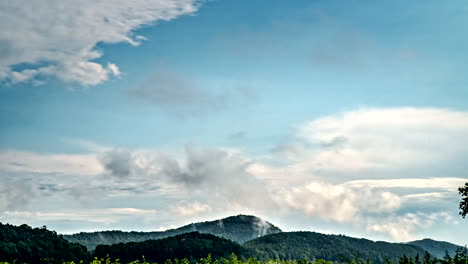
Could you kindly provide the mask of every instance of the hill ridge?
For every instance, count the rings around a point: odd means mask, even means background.
[[[207,221],[192,223],[176,228],[163,231],[151,231],[147,232],[114,230],[89,232],[82,232],[70,235],[63,235],[63,237],[69,241],[81,244],[87,247],[88,250],[92,250],[98,245],[107,245],[130,242],[139,242],[152,239],[160,239],[194,231],[211,234],[224,238],[229,239],[240,244],[252,239],[268,234],[282,232],[282,230],[274,225],[263,219],[256,216],[240,214],[235,216],[229,216],[224,218],[211,221]]]

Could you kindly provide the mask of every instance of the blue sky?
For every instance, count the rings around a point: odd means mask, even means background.
[[[404,241],[426,237],[467,244],[466,222],[458,216],[458,187],[468,180],[464,158],[468,152],[468,107],[466,33],[468,6],[464,1],[345,1],[202,1],[188,0],[84,1],[77,3],[49,0],[44,3],[3,2],[0,8],[0,104],[0,221],[50,227],[64,233],[108,229],[153,230],[240,213],[257,214],[288,230],[310,230],[394,241]]]

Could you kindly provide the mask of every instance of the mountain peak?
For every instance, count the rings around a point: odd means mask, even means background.
[[[216,220],[188,224],[179,228],[167,230],[162,232],[136,232],[114,231],[108,231],[88,233],[82,233],[62,236],[69,241],[85,245],[88,249],[93,250],[97,245],[102,244],[107,245],[119,243],[136,242],[152,239],[159,239],[177,235],[197,231],[195,232],[210,234],[231,240],[240,244],[253,239],[266,235],[282,232],[282,230],[265,220],[256,216],[239,214],[241,215],[231,216]]]
[[[418,246],[422,248],[438,258],[442,258],[444,257],[446,252],[450,253],[448,254],[454,257],[456,249],[460,246],[444,241],[439,241],[428,238],[424,238],[424,239],[408,242],[408,244],[410,244]]]

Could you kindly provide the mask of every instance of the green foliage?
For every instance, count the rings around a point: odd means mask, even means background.
[[[271,260],[262,261],[250,258],[246,259],[238,258],[236,254],[232,254],[228,257],[214,258],[210,253],[206,257],[190,260],[186,258],[180,259],[169,259],[158,263],[171,264],[377,264],[368,258],[366,260],[355,255],[351,260],[334,262],[322,259],[308,260]],[[143,256],[128,262],[123,262],[119,259],[112,260],[109,256],[101,258],[96,257],[88,262],[76,262],[72,261],[66,262],[62,262],[59,264],[140,264],[157,264],[157,262],[152,261]],[[450,264],[468,264],[468,253],[466,247],[464,248],[459,248],[455,257],[453,258],[449,256],[450,260],[449,261]],[[417,264],[419,259],[404,255],[396,261],[396,262],[387,258],[384,259],[383,264]],[[425,252],[422,263],[429,264],[444,263],[449,259],[435,259]],[[13,261],[11,262],[0,262],[0,264],[15,264],[19,262]]]
[[[16,226],[8,224],[4,224],[0,223],[0,261],[13,261],[35,263],[50,263],[54,261],[76,261],[87,258],[86,248],[82,245],[71,243],[61,237],[54,231],[50,231],[44,226],[41,228],[33,228],[27,225]]]
[[[201,234],[197,232],[192,232],[158,240],[149,240],[142,242],[136,242],[122,243],[111,245],[100,245],[96,247],[93,256],[99,259],[104,258],[108,255],[118,258],[124,262],[128,262],[144,256],[147,260],[156,262],[163,263],[168,259],[187,259],[191,261],[207,256],[209,257],[202,260],[202,264],[209,264],[212,259],[226,258],[232,253],[239,255],[243,255],[243,248],[238,244],[226,239],[207,234]]]
[[[281,233],[269,235],[255,239],[242,245],[248,250],[252,257],[256,257],[263,260],[270,259],[276,259],[289,260],[304,259],[308,260],[323,259],[334,261],[356,261],[356,257],[379,263],[383,263],[387,259],[395,261],[404,256],[414,257],[418,254],[423,255],[425,251],[416,246],[406,244],[390,243],[380,241],[376,242],[365,239],[360,239],[339,235],[328,235],[312,232],[285,232]]]
[[[468,213],[468,182],[466,182],[464,187],[461,187],[458,189],[460,194],[462,195],[462,200],[459,205],[460,211],[459,213],[464,219]]]
[[[54,232],[44,228],[32,228],[26,225],[18,226],[0,224],[0,264],[19,263],[78,264],[120,264],[124,263],[139,264],[159,263],[168,264],[335,264],[339,263],[358,264],[468,264],[468,255],[467,248],[459,247],[451,253],[447,250],[443,256],[435,256],[415,245],[383,242],[377,242],[338,235],[327,235],[311,232],[290,232],[267,235],[250,241],[241,245],[230,240],[207,234],[192,232],[158,240],[149,240],[142,242],[121,243],[113,245],[101,245],[97,247],[92,256],[86,253],[86,249],[81,245],[70,243]],[[423,245],[439,246],[440,242],[423,240]]]
[[[455,252],[459,246],[456,245],[451,243],[441,241],[437,241],[430,239],[421,239],[423,240],[418,240],[410,242],[408,243],[410,244],[418,246],[424,250],[427,251],[433,256],[440,259],[444,258],[447,252],[450,256],[454,257]]]
[[[72,242],[81,244],[85,246],[90,250],[94,250],[98,245],[109,245],[121,243],[136,242],[140,242],[148,240],[160,239],[177,235],[197,231],[195,232],[210,234],[225,238],[241,244],[247,241],[263,235],[281,232],[281,229],[254,216],[242,215],[237,215],[214,221],[203,222],[190,224],[182,227],[161,232],[135,232],[113,231],[107,231],[88,233],[82,233],[71,235],[64,235],[64,238]]]

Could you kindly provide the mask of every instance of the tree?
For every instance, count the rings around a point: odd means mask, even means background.
[[[431,256],[429,252],[427,251],[426,251],[423,258],[423,264],[433,264],[434,262],[434,261]]]
[[[447,250],[446,249],[445,254],[443,258],[440,262],[443,264],[451,264],[453,263],[453,259],[452,258],[449,254]]]
[[[460,210],[460,213],[459,213],[464,219],[468,212],[468,182],[466,182],[464,187],[461,187],[458,189],[460,194],[462,195],[462,201],[461,201],[459,206]]]

